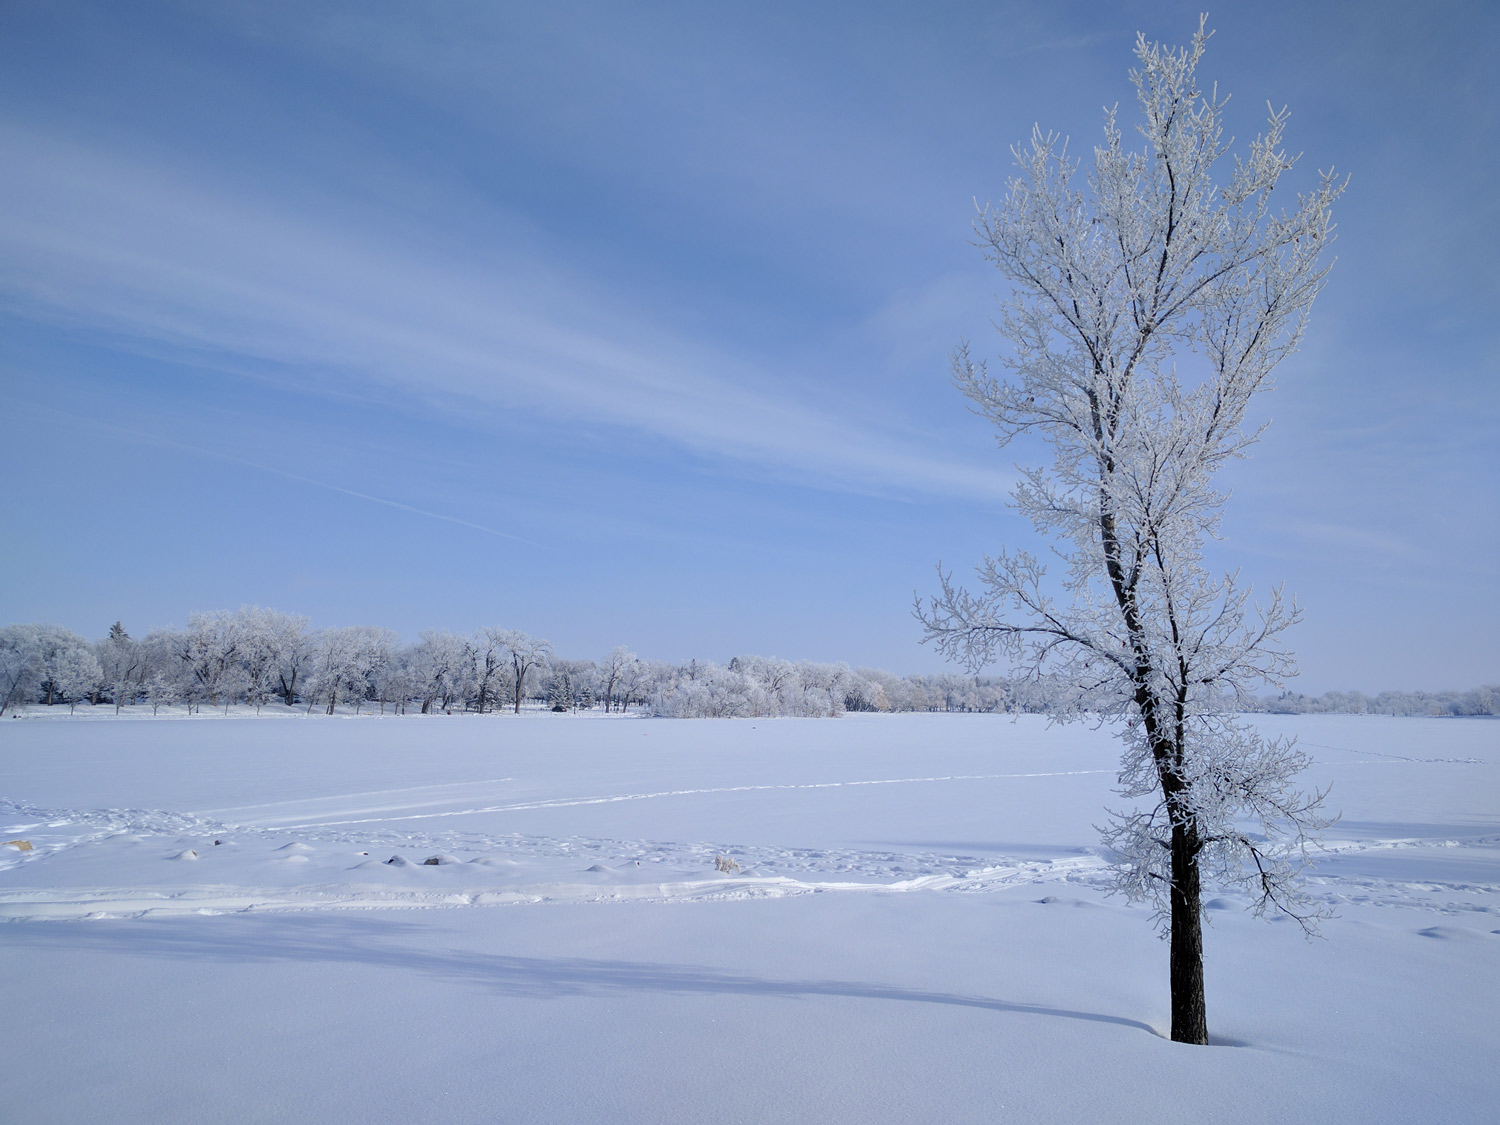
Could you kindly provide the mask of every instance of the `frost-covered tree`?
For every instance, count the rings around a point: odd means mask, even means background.
[[[412,679],[419,686],[415,696],[421,699],[420,713],[429,714],[435,706],[446,713],[455,701],[461,702],[467,697],[472,666],[471,653],[465,640],[447,631],[427,630],[421,634],[421,639],[409,655]]]
[[[554,657],[548,663],[545,687],[545,698],[552,709],[570,710],[577,706],[591,706],[600,673],[595,662],[560,659]],[[591,702],[584,704],[586,698]]]
[[[244,666],[236,662],[227,666],[218,681],[214,698],[217,705],[222,707],[224,714],[227,716],[232,705],[242,700],[255,701],[251,698],[256,688]]]
[[[865,693],[878,710],[908,711],[916,709],[913,688],[909,679],[903,679],[883,670],[861,667],[855,672],[867,686]]]
[[[360,627],[358,648],[362,658],[361,679],[355,702],[357,714],[364,700],[380,696],[379,685],[386,680],[389,669],[399,665],[402,652],[402,647],[399,636],[387,627]]]
[[[575,696],[575,704],[584,709],[592,709],[601,691],[600,684],[600,668],[594,660],[586,660],[569,661]]]
[[[353,704],[356,714],[374,691],[374,683],[384,668],[392,662],[398,648],[398,639],[392,631],[377,627],[355,626],[323,630],[313,642],[314,661],[308,683],[309,701],[323,701],[327,715],[335,715],[338,702]]]
[[[624,666],[616,682],[614,691],[621,713],[627,712],[632,703],[642,704],[649,696],[656,677],[656,671],[653,662],[638,658]]]
[[[240,623],[232,612],[191,613],[185,628],[161,630],[147,637],[146,645],[161,652],[166,676],[179,680],[183,698],[190,710],[206,701],[213,705],[231,702],[244,689],[246,678],[240,663],[243,636]]]
[[[92,647],[78,634],[57,626],[38,624],[16,624],[0,629],[0,711],[27,703],[40,702],[50,705],[68,701],[70,708],[83,698],[97,692],[103,684],[103,671]]]
[[[184,649],[179,630],[172,628],[151,630],[140,643],[145,665],[145,691],[153,706],[153,713],[171,697],[169,705],[186,701],[191,712],[194,693],[190,685],[191,674],[183,658]]]
[[[884,712],[892,709],[880,678],[866,675],[865,670],[861,669],[851,675],[845,694],[843,705],[844,711],[859,712]]]
[[[536,638],[517,630],[504,630],[501,635],[501,641],[512,664],[514,712],[519,714],[527,677],[530,672],[546,665],[554,655],[552,646],[549,642]]]
[[[510,669],[510,656],[506,644],[506,631],[499,628],[483,628],[469,642],[471,668],[477,694],[476,701],[480,714],[485,714],[490,700],[500,697],[506,674]]]
[[[763,690],[745,673],[733,667],[723,667],[713,661],[695,661],[682,670],[684,674],[670,677],[658,688],[651,701],[652,712],[658,716],[680,718],[732,718],[768,714],[767,699]]]
[[[1005,376],[992,376],[961,347],[954,357],[954,381],[1006,441],[1032,434],[1050,446],[1051,467],[1024,470],[1013,500],[1069,564],[1058,583],[1048,584],[1041,561],[1024,551],[1004,552],[980,565],[978,594],[959,588],[940,569],[941,593],[916,611],[943,654],[978,667],[1002,655],[1053,684],[1052,714],[1064,720],[1084,713],[1123,723],[1122,796],[1146,807],[1116,815],[1104,836],[1117,858],[1118,885],[1129,897],[1153,901],[1170,942],[1172,1039],[1206,1043],[1200,895],[1205,879],[1250,890],[1257,913],[1280,910],[1311,927],[1319,914],[1299,890],[1309,837],[1320,827],[1319,797],[1300,794],[1292,782],[1306,761],[1289,743],[1264,741],[1234,716],[1253,684],[1278,682],[1293,666],[1280,636],[1298,615],[1277,590],[1256,607],[1235,575],[1210,575],[1201,548],[1218,527],[1225,496],[1214,488],[1214,473],[1259,436],[1244,420],[1252,398],[1297,343],[1328,268],[1320,259],[1332,236],[1331,208],[1342,187],[1326,172],[1284,210],[1273,190],[1294,161],[1281,147],[1287,111],[1272,112],[1268,127],[1218,182],[1214,172],[1232,144],[1222,136],[1225,99],[1200,87],[1195,73],[1208,37],[1201,24],[1189,47],[1172,49],[1138,38],[1133,79],[1142,112],[1141,141],[1126,137],[1111,110],[1082,189],[1073,184],[1080,165],[1057,137],[1039,131],[1015,152],[1019,168],[1004,206],[984,212],[976,227],[986,253],[1013,287],[997,324],[1010,343]]]
[[[639,662],[639,657],[624,644],[614,648],[599,667],[600,684],[607,714],[611,711],[618,692],[622,688],[632,666]]]
[[[40,689],[42,669],[41,626],[30,624],[14,624],[0,629],[0,716],[7,710],[34,701]]]
[[[760,705],[757,714],[779,715],[800,713],[803,684],[796,665],[784,659],[766,658],[753,655],[741,655],[733,658],[728,665],[729,670],[744,675],[748,683],[759,689]]]
[[[237,638],[236,659],[244,673],[245,686],[244,695],[258,710],[274,696],[280,696],[289,707],[293,703],[309,656],[307,640],[307,618],[256,606],[243,606],[228,618],[228,626]]]
[[[36,647],[30,659],[35,659],[41,700],[50,706],[58,702],[68,702],[71,710],[81,698],[97,690],[100,685],[102,671],[90,645],[78,634],[58,626],[38,625],[31,636]]]
[[[376,669],[370,679],[383,716],[387,703],[392,704],[396,714],[404,714],[407,702],[422,695],[422,684],[415,646],[394,648],[389,659]]]
[[[157,715],[160,707],[165,706],[169,708],[184,699],[183,688],[180,680],[170,676],[165,671],[157,671],[146,682],[145,689],[152,708],[153,717]]]
[[[567,711],[572,708],[575,694],[572,672],[567,662],[555,661],[549,667],[545,690],[546,702],[550,709],[558,712]]]
[[[852,678],[850,670],[846,664],[822,664],[809,661],[801,661],[796,664],[797,676],[802,688],[800,705],[794,713],[809,716],[836,716],[843,713],[845,697]]]
[[[98,661],[91,648],[86,643],[61,647],[47,671],[48,682],[69,704],[70,714],[74,711],[78,702],[97,693],[102,683],[102,672]]]
[[[114,704],[116,713],[123,707],[134,702],[135,697],[143,690],[147,669],[145,654],[141,645],[126,632],[121,622],[117,621],[111,628],[108,635],[93,647],[101,669],[101,682]]]

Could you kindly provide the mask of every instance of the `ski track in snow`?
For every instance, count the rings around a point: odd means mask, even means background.
[[[285,862],[319,855],[322,879],[285,886],[243,886],[225,883],[76,889],[16,888],[0,891],[0,921],[295,910],[431,908],[575,901],[658,901],[736,899],[814,893],[991,892],[1025,885],[1068,884],[1107,890],[1111,877],[1102,849],[1081,846],[1075,855],[1043,860],[934,851],[775,847],[721,841],[676,842],[458,831],[412,831],[379,826],[403,822],[715,794],[1071,776],[1113,771],[1075,770],[732,786],[564,797],[444,809],[457,799],[431,799],[434,789],[466,790],[509,782],[510,778],[369,791],[189,812],[132,808],[48,809],[0,799],[0,834],[32,839],[32,852],[0,847],[0,870],[49,861],[117,841],[158,844],[171,858],[188,857],[190,849],[216,850],[218,839],[246,865]],[[1390,879],[1361,874],[1313,875],[1308,891],[1330,903],[1425,909],[1448,915],[1500,913],[1500,884],[1469,881]],[[1456,838],[1368,838],[1328,841],[1322,851],[1333,858],[1424,849],[1500,849],[1500,834]],[[434,885],[387,885],[369,879],[404,874]],[[359,806],[358,799],[420,794],[425,799]],[[724,875],[713,871],[717,856],[732,857],[742,870]],[[389,869],[382,861],[388,852],[407,860]],[[236,822],[208,814],[254,814]],[[445,857],[441,865],[423,865],[428,854]],[[307,806],[329,806],[320,818]]]
[[[255,809],[280,808],[297,805],[327,802],[333,800],[347,800],[355,797],[384,796],[397,793],[410,793],[438,789],[470,789],[479,786],[511,782],[514,778],[505,777],[473,781],[437,783],[423,786],[413,786],[364,791],[330,797],[291,798],[273,802],[208,809],[199,814],[241,812]]]
[[[764,791],[812,790],[962,781],[1018,779],[1108,774],[1116,771],[1098,769],[1090,770],[1057,771],[864,780],[809,783],[782,783],[713,787],[551,799],[494,805],[435,813],[423,813],[399,816],[336,820],[317,820],[282,825],[288,830],[498,813],[584,806],[676,797]],[[372,809],[364,811],[376,812],[389,810]]]

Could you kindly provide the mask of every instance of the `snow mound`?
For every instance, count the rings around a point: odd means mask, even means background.
[[[285,844],[276,850],[286,852],[311,852],[315,850],[312,847],[300,841],[296,841]]]
[[[387,860],[383,864],[399,867],[414,866],[411,862],[404,857],[399,855],[393,855]]]
[[[198,854],[195,850],[190,848],[176,854],[170,858],[176,860],[195,861],[199,858]]]
[[[1462,941],[1474,939],[1482,935],[1474,931],[1466,928],[1443,925],[1435,925],[1418,931],[1418,935],[1432,939],[1446,941]]]
[[[1035,901],[1039,904],[1052,905],[1066,905],[1078,908],[1087,907],[1091,908],[1098,905],[1079,898],[1070,896],[1047,895]]]

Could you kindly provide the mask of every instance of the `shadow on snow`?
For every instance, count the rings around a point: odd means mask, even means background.
[[[159,919],[24,924],[6,928],[7,945],[57,950],[83,948],[99,952],[232,963],[341,962],[430,976],[452,983],[481,987],[507,997],[543,1000],[637,992],[648,993],[733,995],[795,999],[817,997],[944,1005],[1116,1025],[1162,1037],[1150,1024],[1126,1017],[985,997],[899,987],[869,982],[826,980],[781,980],[695,966],[636,961],[568,957],[546,958],[421,948],[378,940],[428,933],[424,926],[381,920],[378,929],[345,919],[266,917],[246,918],[256,932],[222,926],[232,919]]]

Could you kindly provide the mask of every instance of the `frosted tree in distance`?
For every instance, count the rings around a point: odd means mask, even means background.
[[[489,700],[498,695],[497,689],[509,662],[509,651],[506,646],[506,632],[498,628],[485,628],[478,631],[468,643],[474,678],[477,686],[477,703],[480,714],[484,714]]]
[[[34,698],[42,678],[42,638],[44,627],[37,625],[10,625],[0,629],[0,716],[4,715],[6,708],[18,707]]]
[[[610,711],[616,696],[617,685],[622,687],[628,678],[628,670],[639,662],[639,657],[623,644],[615,647],[606,658],[600,669],[606,712]]]
[[[527,675],[530,671],[544,666],[555,656],[550,643],[517,630],[505,630],[499,634],[499,641],[512,664],[514,696],[514,712],[519,715]]]
[[[1188,48],[1168,48],[1137,38],[1138,70],[1130,72],[1143,115],[1141,148],[1132,148],[1111,110],[1082,191],[1073,184],[1080,165],[1056,136],[1035,130],[1029,145],[1014,149],[1019,168],[1003,207],[985,211],[976,225],[985,253],[1012,285],[997,325],[1012,347],[997,378],[960,346],[954,357],[954,382],[1007,441],[1031,434],[1050,447],[1051,467],[1024,469],[1013,502],[1056,545],[1067,571],[1053,582],[1038,558],[1019,550],[984,559],[977,594],[955,585],[940,568],[941,593],[916,607],[926,635],[945,655],[977,668],[1001,656],[1052,686],[1054,717],[1095,716],[1124,724],[1121,795],[1146,807],[1114,815],[1104,838],[1117,857],[1118,886],[1131,898],[1153,901],[1170,942],[1171,1038],[1206,1044],[1201,898],[1204,881],[1248,889],[1258,912],[1283,911],[1311,930],[1321,913],[1299,890],[1310,837],[1323,826],[1320,795],[1302,795],[1292,782],[1307,760],[1287,742],[1263,740],[1235,718],[1251,687],[1280,681],[1294,667],[1280,637],[1299,615],[1277,590],[1255,607],[1234,573],[1216,578],[1205,567],[1201,545],[1216,531],[1226,497],[1212,486],[1215,472],[1260,436],[1244,424],[1247,408],[1278,362],[1294,350],[1329,267],[1319,259],[1332,238],[1331,208],[1343,187],[1327,172],[1288,211],[1273,203],[1273,188],[1294,162],[1281,147],[1287,111],[1276,112],[1219,186],[1212,173],[1230,148],[1222,133],[1223,97],[1201,90],[1194,75],[1209,35],[1201,24]]]

